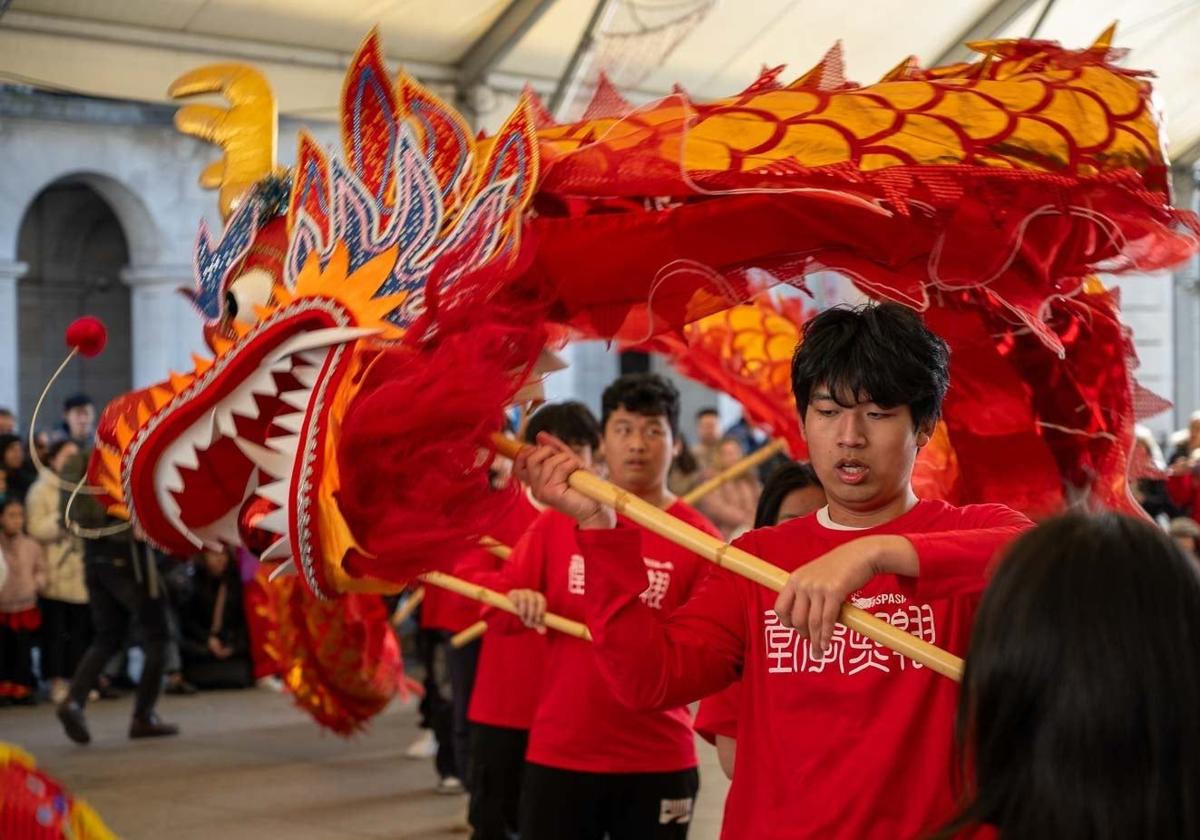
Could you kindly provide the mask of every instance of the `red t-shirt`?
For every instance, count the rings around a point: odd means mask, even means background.
[[[698,707],[694,722],[695,732],[708,742],[715,745],[716,736],[720,735],[736,739],[738,721],[741,711],[741,688],[740,681],[735,681],[724,689],[702,700]]]
[[[532,725],[526,757],[529,762],[562,769],[598,773],[674,772],[697,766],[691,717],[685,703],[663,704],[655,711],[634,711],[621,703],[601,675],[592,643],[550,631],[546,634],[547,656],[541,694]],[[531,588],[546,594],[548,611],[582,622],[586,602],[593,598],[590,575],[576,541],[576,521],[556,511],[543,512],[519,543],[512,559],[510,588]],[[652,615],[669,614],[689,599],[710,568],[704,559],[650,532],[644,532],[636,554],[624,557],[637,590],[633,595]],[[694,509],[679,500],[668,509],[668,513],[715,536],[716,528]],[[630,532],[638,534],[641,529],[621,517]]]
[[[546,651],[546,636],[533,632],[510,633],[496,632],[490,627],[481,644],[474,685],[468,710],[468,719],[474,723],[518,729],[530,729],[540,690]],[[483,586],[505,592],[509,588],[504,572],[511,560],[504,560],[483,549],[473,552],[456,566],[455,574]],[[538,515],[538,511],[522,493],[501,526],[489,535],[509,547],[514,546]],[[477,609],[476,620],[483,611]],[[495,620],[488,615],[489,624]]]
[[[589,566],[588,620],[603,675],[624,702],[635,708],[670,707],[714,693],[740,677],[742,689],[734,779],[726,802],[723,839],[792,840],[799,838],[884,838],[894,840],[922,837],[953,816],[952,744],[958,685],[838,624],[828,657],[815,657],[793,631],[780,625],[774,612],[775,592],[724,571],[711,575],[692,600],[665,620],[637,603],[638,576],[629,572],[630,558],[640,554],[641,534],[633,528],[579,531],[578,540]],[[875,529],[848,532],[823,527],[814,515],[746,534],[735,544],[789,571],[852,539],[871,534],[903,534],[915,545],[921,565],[918,578],[879,575],[851,597],[851,603],[958,655],[965,654],[974,613],[988,566],[1001,546],[1031,524],[1023,515],[997,504],[958,508],[940,501],[922,501],[907,513]]]

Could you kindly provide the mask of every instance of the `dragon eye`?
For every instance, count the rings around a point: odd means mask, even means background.
[[[255,324],[259,317],[255,310],[255,306],[267,306],[271,298],[273,283],[271,275],[265,270],[256,268],[249,270],[232,281],[225,296],[226,317],[238,320],[246,324]]]

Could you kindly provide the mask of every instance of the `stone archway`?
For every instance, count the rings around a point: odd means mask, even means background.
[[[96,178],[73,176],[57,180],[42,189],[26,210],[18,232],[17,257],[25,272],[17,286],[17,411],[29,433],[56,426],[62,401],[69,393],[88,392],[99,408],[132,386],[130,293],[121,276],[131,261],[129,232],[107,197],[94,186]],[[36,430],[29,428],[29,418],[41,389],[64,355],[63,332],[71,320],[86,313],[100,317],[109,329],[109,345],[97,358],[77,361],[68,368],[48,396]],[[112,185],[104,184],[104,192],[115,193]]]

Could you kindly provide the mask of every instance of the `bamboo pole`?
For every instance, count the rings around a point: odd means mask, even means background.
[[[488,626],[486,621],[480,620],[451,637],[449,644],[456,649],[464,647],[479,638],[487,632]],[[479,541],[480,546],[493,555],[503,560],[508,560],[513,550],[492,537],[482,536]]]
[[[392,624],[398,627],[412,615],[423,600],[425,596],[424,588],[420,587],[413,592],[404,604],[399,607],[392,616]]]
[[[441,572],[431,571],[418,576],[424,583],[431,584],[517,616],[516,607],[506,595],[487,588]],[[580,639],[591,640],[590,633],[585,625],[552,613],[545,613],[544,622],[546,627]]]
[[[480,620],[454,636],[450,640],[451,647],[460,648],[465,646],[486,633],[488,629],[487,622]],[[480,546],[502,560],[508,560],[513,550],[492,537],[484,536],[479,539]]]
[[[675,518],[654,506],[585,470],[577,470],[568,477],[570,486],[589,498],[611,507],[634,522],[724,568],[776,592],[781,591],[790,577],[786,571]],[[963,667],[962,659],[882,620],[859,608],[843,603],[839,619],[843,625],[951,679],[961,682]],[[524,445],[497,433],[492,439],[499,453],[514,459]]]
[[[480,546],[489,552],[503,560],[507,560],[512,552],[511,548],[488,536],[482,536],[479,541]]]
[[[474,623],[458,633],[451,637],[449,643],[452,648],[458,649],[464,647],[482,636],[488,629],[487,621],[481,620]]]
[[[786,442],[782,439],[775,439],[699,485],[681,497],[683,501],[689,504],[693,504],[720,486],[758,466],[786,448]]]

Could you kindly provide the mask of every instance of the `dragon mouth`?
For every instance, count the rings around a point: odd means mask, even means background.
[[[293,306],[262,323],[229,353],[222,355],[184,391],[138,431],[126,455],[123,475],[125,498],[132,500],[135,517],[152,542],[173,553],[187,553],[208,547],[240,543],[238,520],[242,506],[255,492],[277,506],[259,525],[284,536],[292,500],[291,481],[314,396],[326,387],[345,346],[379,331],[355,327],[349,313],[331,301]]]
[[[254,492],[274,503],[278,508],[259,522],[259,526],[285,535],[290,480],[311,395],[334,346],[357,339],[366,331],[335,327],[295,335],[267,354],[264,363],[167,445],[154,467],[154,488],[159,509],[173,529],[197,547],[239,543],[238,516],[242,503]],[[214,504],[191,505],[198,494],[225,508],[221,516],[205,522],[205,513],[212,511]],[[212,481],[218,470],[224,473],[225,482]]]

